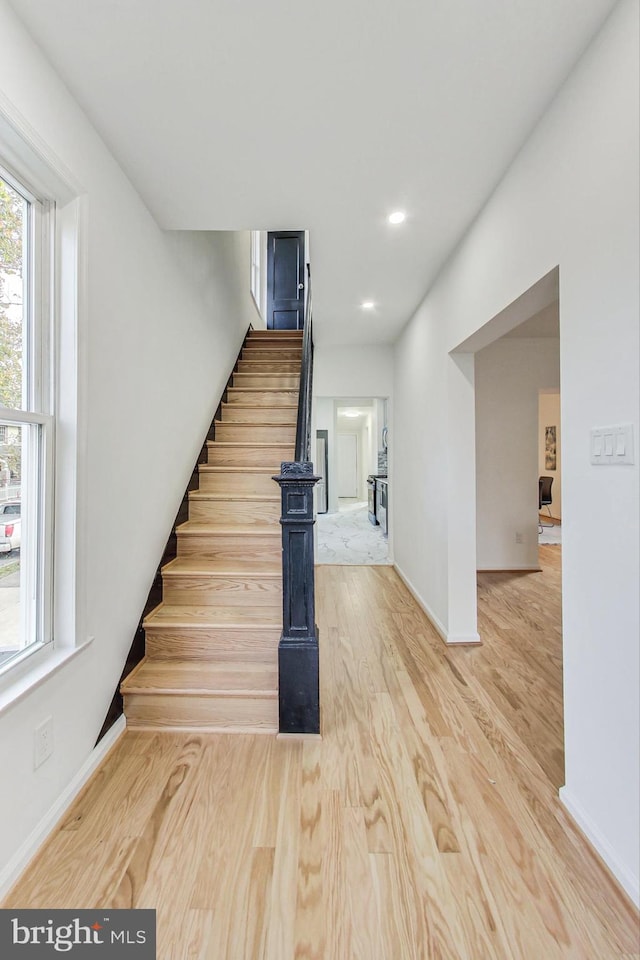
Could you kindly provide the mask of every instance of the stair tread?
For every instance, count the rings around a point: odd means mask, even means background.
[[[213,473],[218,474],[245,474],[266,475],[270,476],[273,472],[270,467],[256,466],[231,466],[225,465],[221,466],[209,464],[199,464],[198,467],[199,472]]]
[[[256,441],[252,442],[246,441],[231,441],[209,440],[208,439],[207,444],[208,447],[216,445],[217,446],[239,448],[253,447],[266,448],[271,448],[275,447],[280,448],[283,446],[289,445],[289,441]]]
[[[282,626],[282,605],[230,606],[224,604],[188,606],[163,602],[146,617],[144,622],[145,626],[181,626],[212,627],[216,626],[261,627],[268,629]]]
[[[124,694],[140,693],[145,694],[195,695],[240,697],[244,696],[277,697],[277,666],[262,662],[255,664],[249,661],[215,661],[151,660],[144,658],[141,662],[123,682],[120,688]]]
[[[274,430],[279,430],[283,427],[295,427],[295,420],[292,420],[291,423],[271,423],[267,420],[215,420],[216,427],[240,427],[240,429],[248,430],[257,427],[273,427]]]
[[[261,403],[260,404],[234,403],[233,405],[222,403],[223,411],[225,407],[232,406],[234,410],[241,410],[245,409],[250,410],[261,409],[277,411],[279,412],[290,408],[292,412],[297,411],[298,406],[296,402],[277,404],[270,405]],[[295,414],[294,416],[294,424],[296,421]]]
[[[275,502],[280,500],[281,496],[276,487],[274,482],[275,493],[271,494],[263,494],[223,493],[212,491],[193,490],[189,492],[189,499],[208,501],[252,502],[256,503],[265,502]]]
[[[227,388],[227,392],[228,402],[235,406],[245,405],[243,406],[262,407],[263,401],[256,395],[260,394],[267,398],[275,398],[276,393],[281,401],[274,405],[287,408],[297,403],[297,399],[299,392],[295,387],[271,387],[265,386],[261,387],[251,386],[246,386],[234,386]],[[240,394],[244,395],[241,402],[234,401],[233,397]]]
[[[257,523],[240,525],[224,521],[217,522],[193,520],[188,520],[176,527],[177,532],[194,534],[209,535],[219,534],[243,536],[267,535],[281,537],[280,526],[269,523]]]
[[[162,568],[163,576],[166,572],[173,576],[200,574],[228,576],[250,576],[272,578],[278,578],[282,576],[282,565],[280,561],[273,560],[213,559],[203,559],[196,557],[176,557]]]

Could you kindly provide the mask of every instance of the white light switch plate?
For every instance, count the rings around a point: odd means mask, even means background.
[[[613,426],[593,428],[590,433],[591,442],[591,463],[595,465],[634,464],[633,437],[633,424],[622,424]]]

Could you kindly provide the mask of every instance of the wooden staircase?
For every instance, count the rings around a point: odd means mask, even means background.
[[[215,440],[207,442],[208,463],[199,465],[199,489],[189,493],[189,520],[177,527],[177,557],[162,569],[163,601],[145,620],[145,657],[121,685],[127,724],[135,729],[188,730],[219,732],[274,733],[278,731],[278,644],[282,627],[282,592],[280,491],[272,476],[280,473],[280,462],[293,460],[294,451],[302,339],[302,332],[251,331],[243,348],[215,426]]]

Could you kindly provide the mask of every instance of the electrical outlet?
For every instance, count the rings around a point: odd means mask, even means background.
[[[523,534],[520,532],[516,532],[515,535],[515,540],[516,544],[522,544],[523,542]]]
[[[34,733],[34,769],[36,769],[48,759],[53,752],[54,747],[53,738],[53,719],[50,715],[36,727]]]

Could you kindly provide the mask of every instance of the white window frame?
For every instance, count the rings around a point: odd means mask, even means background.
[[[32,523],[22,528],[26,535],[21,546],[21,638],[34,637],[17,654],[0,665],[0,677],[9,673],[35,653],[53,643],[53,523],[55,443],[54,370],[55,343],[52,288],[55,228],[55,204],[49,200],[40,198],[30,184],[3,161],[0,166],[1,178],[27,202],[28,218],[25,231],[24,296],[23,309],[27,317],[23,330],[23,357],[28,356],[30,361],[24,364],[23,400],[21,409],[0,408],[0,417],[4,422],[25,428],[22,432],[22,463],[35,460],[35,467],[23,471],[21,498],[30,504]],[[33,427],[37,427],[37,438],[33,441]]]
[[[257,310],[264,323],[266,311],[266,254],[267,232],[262,230],[252,230],[250,233],[251,237],[250,258],[250,290]]]
[[[0,100],[0,156],[2,165],[20,184],[27,183],[35,195],[55,203],[55,235],[51,224],[50,301],[52,340],[50,344],[50,365],[51,413],[64,424],[64,431],[48,430],[46,459],[53,476],[46,500],[55,533],[51,547],[52,557],[49,612],[53,614],[53,641],[10,660],[10,668],[0,674],[0,715],[66,664],[90,649],[94,639],[90,628],[87,603],[88,509],[88,476],[86,467],[89,438],[88,417],[88,339],[85,331],[88,314],[88,265],[89,199],[86,187],[8,100]]]

